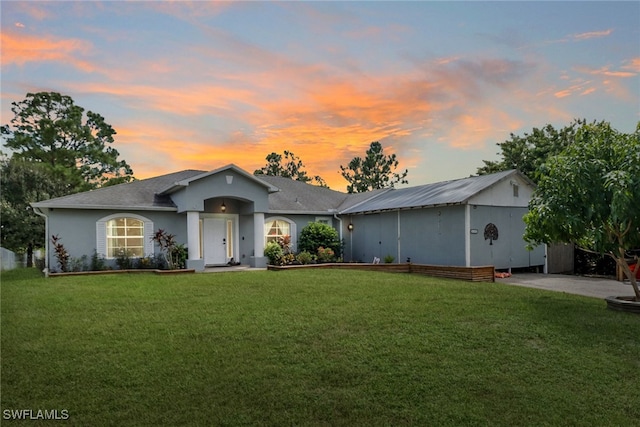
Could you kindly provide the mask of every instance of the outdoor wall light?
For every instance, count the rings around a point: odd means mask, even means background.
[[[226,206],[223,200],[221,207],[221,211],[224,212],[226,211]]]
[[[349,231],[353,231],[354,227],[354,226],[351,222],[347,227]]]

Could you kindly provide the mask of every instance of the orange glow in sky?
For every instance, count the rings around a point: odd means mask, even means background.
[[[303,161],[309,176],[321,175],[332,189],[345,190],[346,183],[338,171],[354,157],[364,155],[371,142],[380,140],[387,154],[396,153],[411,185],[469,176],[487,160],[496,159],[497,143],[548,123],[561,128],[576,118],[608,121],[620,131],[631,132],[640,118],[640,4],[636,2],[580,2],[581,19],[575,19],[575,3],[553,2],[520,3],[504,2],[70,2],[4,1],[1,16],[2,70],[2,125],[12,119],[11,102],[23,100],[27,92],[54,91],[70,95],[79,106],[101,114],[117,131],[115,147],[140,179],[184,169],[212,170],[231,162],[251,172],[265,165],[268,153],[290,150]]]

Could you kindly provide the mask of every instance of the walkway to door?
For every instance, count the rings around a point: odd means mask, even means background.
[[[268,268],[254,268],[247,265],[237,265],[235,266],[224,266],[206,267],[203,273],[215,273],[226,272],[247,271],[266,271]]]

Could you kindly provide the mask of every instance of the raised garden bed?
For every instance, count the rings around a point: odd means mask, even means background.
[[[356,263],[323,263],[319,264],[296,265],[280,266],[269,265],[268,270],[282,270],[306,268],[338,268],[377,271],[421,274],[430,276],[456,279],[475,282],[495,282],[495,271],[494,266],[465,267],[455,266],[428,265],[409,263],[390,264]]]
[[[610,296],[605,299],[608,308],[613,310],[629,312],[633,313],[640,314],[640,302],[636,301],[634,297],[628,296]]]
[[[162,275],[169,274],[174,274],[195,273],[194,269],[167,270],[151,269],[126,269],[124,270],[107,270],[93,271],[73,272],[51,273],[46,274],[49,277],[62,277],[66,276],[89,275],[121,274],[153,273]]]

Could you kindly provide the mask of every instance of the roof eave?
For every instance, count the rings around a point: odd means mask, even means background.
[[[368,214],[388,212],[403,211],[419,209],[425,209],[443,207],[456,206],[463,205],[467,203],[466,201],[461,201],[459,202],[445,203],[426,205],[409,206],[401,207],[388,208],[375,210],[361,211],[352,211],[346,210],[339,213],[342,215],[349,215]]]
[[[333,216],[334,214],[338,214],[338,212],[332,211],[316,211],[294,210],[274,210],[270,209],[267,213],[271,214],[286,215],[312,215]]]
[[[200,174],[190,178],[175,182],[175,183],[156,194],[162,195],[174,193],[180,189],[188,186],[192,182],[229,170],[231,170],[260,185],[266,188],[269,193],[273,193],[279,191],[278,188],[268,183],[245,171],[234,164],[229,164],[220,168]]]
[[[54,204],[32,203],[31,206],[40,209],[60,209],[83,210],[89,209],[90,210],[124,210],[147,211],[177,211],[177,207],[142,206],[120,205],[62,205]]]

